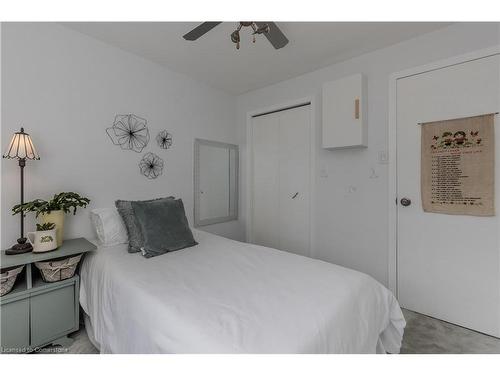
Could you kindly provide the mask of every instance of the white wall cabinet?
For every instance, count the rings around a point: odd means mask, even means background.
[[[334,81],[325,83],[323,86],[322,138],[322,147],[328,149],[360,147],[367,147],[366,100],[366,87],[365,79],[362,74],[357,74]]]

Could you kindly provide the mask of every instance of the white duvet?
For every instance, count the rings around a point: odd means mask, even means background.
[[[405,323],[401,310],[394,296],[383,286],[368,275],[325,262],[269,248],[234,241],[194,229],[197,246],[148,259],[138,253],[129,254],[125,245],[102,247],[86,256],[81,269],[80,301],[83,308],[90,318],[94,338],[102,353],[368,353],[399,352]]]

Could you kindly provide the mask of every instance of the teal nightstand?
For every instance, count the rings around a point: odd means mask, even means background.
[[[25,265],[23,272],[18,277],[12,291],[0,298],[1,334],[1,339],[0,343],[3,353],[29,352],[37,348],[48,344],[69,345],[72,341],[67,335],[79,329],[79,276],[76,272],[72,278],[52,283],[47,283],[42,280],[40,272],[33,263],[37,262],[75,255],[95,250],[97,247],[82,237],[77,239],[67,240],[57,250],[45,253],[27,253],[15,255],[6,255],[5,251],[1,251],[1,269],[6,268]]]

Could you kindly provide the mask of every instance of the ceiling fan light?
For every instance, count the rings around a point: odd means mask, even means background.
[[[240,41],[240,35],[238,30],[235,30],[231,35],[231,39],[233,43],[239,43]]]
[[[258,28],[254,31],[254,34],[260,34],[269,33],[270,29],[269,25],[267,24],[266,24]]]
[[[239,31],[244,27],[251,27],[254,43],[256,38],[254,34],[263,34],[275,49],[283,48],[289,41],[277,25],[273,22],[241,21],[237,23],[237,29],[230,35],[232,42],[236,44],[237,49],[239,49],[240,39]],[[204,22],[183,36],[184,39],[191,41],[195,41],[218,25],[223,22],[218,21],[216,22]]]

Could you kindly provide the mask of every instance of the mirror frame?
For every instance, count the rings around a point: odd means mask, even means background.
[[[194,143],[194,226],[197,227],[232,221],[238,219],[239,193],[239,145],[195,138]],[[226,216],[212,218],[200,220],[199,216],[200,212],[200,145],[222,148],[235,151],[234,170],[235,187],[229,186],[229,205],[231,214]]]

